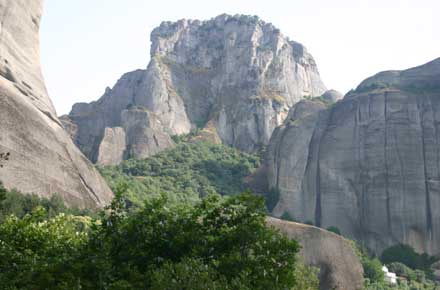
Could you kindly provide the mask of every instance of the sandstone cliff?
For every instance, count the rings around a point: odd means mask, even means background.
[[[344,99],[326,109],[319,103],[305,105],[301,103],[292,108],[289,119],[274,132],[268,151],[266,167],[269,173],[269,187],[280,189],[280,199],[274,210],[276,216],[287,212],[298,221],[311,221],[321,227],[337,226],[344,235],[364,241],[367,246],[379,253],[385,248],[396,243],[409,244],[417,250],[433,254],[440,254],[440,142],[439,138],[440,110],[440,58],[422,66],[404,71],[392,71],[380,73],[362,82],[356,90],[346,95]]]
[[[320,282],[320,289],[325,290],[331,289],[350,290],[359,290],[363,288],[363,268],[350,242],[342,237],[324,230],[315,227],[297,223],[280,220],[268,217],[267,224],[279,230],[290,238],[295,239],[301,244],[302,248],[300,253],[306,264],[319,268],[320,272],[319,278]]]
[[[101,154],[111,154],[112,151],[100,151],[101,141],[108,142],[105,138],[106,128],[124,127],[121,113],[128,108],[125,114],[131,115],[130,107],[142,108],[157,118],[157,130],[152,128],[150,135],[157,136],[161,131],[171,135],[187,133],[196,128],[204,128],[207,124],[213,138],[246,151],[255,151],[267,144],[274,129],[281,124],[287,115],[289,108],[304,97],[319,96],[325,92],[325,87],[320,78],[315,62],[304,46],[285,37],[272,25],[264,22],[255,17],[222,15],[207,21],[182,20],[175,23],[164,22],[151,33],[151,60],[146,70],[139,70],[124,75],[113,89],[109,89],[98,101],[90,104],[76,104],[66,120],[69,129],[72,122],[77,126],[74,139],[82,151],[93,161],[100,162]],[[137,139],[142,139],[145,148],[150,148],[155,141],[150,137],[138,132]],[[134,157],[145,157],[157,150],[139,150],[130,155]],[[163,149],[173,144],[162,135],[163,142],[155,148]],[[133,144],[127,139],[127,149]]]
[[[49,196],[58,192],[69,204],[84,207],[91,207],[102,206],[111,200],[113,194],[99,174],[85,157],[79,151],[65,132],[57,116],[46,90],[40,68],[39,51],[39,27],[42,8],[42,1],[36,0],[0,0],[0,152],[10,152],[10,159],[0,171],[0,179],[7,188],[16,188],[26,193],[35,193],[41,196]]]

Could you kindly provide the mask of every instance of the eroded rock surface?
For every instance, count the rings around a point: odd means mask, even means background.
[[[274,129],[284,121],[290,107],[303,98],[323,95],[326,89],[320,78],[315,62],[304,46],[285,37],[272,25],[264,22],[255,17],[222,15],[207,21],[182,20],[174,23],[164,22],[151,33],[151,60],[146,70],[139,70],[124,75],[113,89],[109,89],[96,103],[75,105],[69,115],[71,121],[79,127],[75,141],[84,153],[93,161],[97,161],[97,153],[106,128],[119,127],[122,123],[121,114],[127,107],[134,106],[147,110],[157,116],[165,132],[169,135],[188,133],[193,129],[209,126],[208,130],[212,137],[219,138],[224,143],[246,151],[255,151],[267,144]],[[155,152],[148,150],[133,157],[142,157]],[[151,144],[150,138],[144,138],[146,143]]]
[[[10,159],[0,170],[0,179],[7,188],[16,188],[25,193],[35,193],[39,195],[48,197],[55,193],[60,194],[68,204],[83,207],[100,207],[111,201],[112,193],[100,175],[82,153],[76,147],[63,128],[57,116],[46,90],[40,68],[39,51],[39,27],[42,9],[42,1],[36,0],[0,0],[0,138],[0,152],[10,152]]]
[[[379,253],[388,246],[399,243],[409,244],[419,251],[435,255],[440,254],[440,151],[439,129],[440,119],[440,58],[422,66],[404,71],[393,71],[380,73],[362,82],[355,92],[350,93],[342,100],[326,109],[315,107],[306,108],[297,118],[291,118],[273,134],[268,151],[267,167],[269,174],[269,186],[280,190],[280,199],[274,211],[277,216],[287,212],[298,221],[311,221],[321,227],[337,226],[343,234],[362,241],[370,248]],[[299,104],[291,110],[291,115],[299,115],[294,111],[300,109]]]
[[[290,238],[296,240],[301,244],[302,248],[300,253],[306,264],[316,267],[320,269],[320,273],[319,277],[321,290],[337,289],[344,290],[359,290],[363,288],[363,268],[352,246],[351,242],[338,235],[329,232],[315,227],[297,223],[285,221],[269,217],[267,220],[268,225],[274,227],[279,230]]]

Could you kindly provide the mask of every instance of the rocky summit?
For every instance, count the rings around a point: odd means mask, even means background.
[[[41,72],[39,56],[39,28],[42,9],[42,0],[0,0],[0,153],[10,153],[9,160],[5,162],[0,170],[0,179],[7,188],[15,188],[26,193],[35,193],[39,195],[48,197],[55,193],[59,193],[68,204],[80,207],[101,207],[112,199],[112,192],[90,162],[86,158],[77,148],[64,130],[47,93]]]
[[[249,152],[256,151],[267,144],[274,129],[284,121],[290,107],[305,97],[320,96],[327,90],[320,78],[315,61],[302,44],[290,40],[271,24],[264,22],[256,17],[222,15],[208,21],[186,20],[175,22],[164,22],[151,33],[151,60],[146,70],[139,70],[125,74],[112,89],[108,89],[98,101],[87,104],[82,103],[74,105],[70,114],[62,118],[77,145],[92,161],[105,164],[113,164],[130,157],[141,158],[174,145],[169,136],[187,133],[194,129],[209,127],[211,138],[219,139],[224,143]],[[104,157],[114,153],[118,158]],[[142,128],[132,129],[142,123]]]
[[[337,226],[344,235],[363,241],[368,247],[379,253],[388,246],[400,243],[411,245],[418,251],[436,255],[440,253],[440,144],[439,136],[440,112],[440,58],[410,70],[382,72],[362,82],[356,90],[347,94],[344,99],[329,107],[318,101],[301,102],[293,107],[284,125],[276,129],[270,142],[266,165],[269,187],[278,189],[280,196],[273,212],[279,216],[286,213],[301,222],[310,221],[323,228]]]

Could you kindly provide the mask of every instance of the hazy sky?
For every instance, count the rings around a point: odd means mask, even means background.
[[[344,93],[356,86],[365,78],[382,70],[409,68],[440,57],[440,0],[434,0],[251,0],[157,0],[153,1],[141,0],[45,0],[45,11],[41,28],[42,64],[48,90],[59,114],[68,113],[73,103],[96,100],[101,96],[107,86],[112,87],[123,73],[147,66],[149,60],[150,32],[164,20],[193,19],[208,19],[223,13],[256,15],[280,28],[283,34],[305,45],[315,58],[323,80],[328,88],[334,88]]]

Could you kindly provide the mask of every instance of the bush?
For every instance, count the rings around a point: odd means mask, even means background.
[[[126,183],[128,187],[126,192],[127,198],[134,204],[140,207],[145,199],[156,198],[164,193],[170,202],[180,202],[195,203],[202,197],[212,194],[235,195],[247,190],[243,179],[252,173],[261,164],[258,156],[244,153],[224,145],[218,145],[201,142],[193,143],[185,142],[185,136],[181,136],[178,144],[175,148],[167,150],[144,160],[128,160],[117,166],[100,168],[102,174],[114,190],[119,183]]]
[[[28,214],[32,213],[36,208],[41,207],[45,210],[46,218],[51,218],[56,216],[61,213],[67,213],[77,215],[93,215],[93,212],[88,210],[80,210],[76,208],[68,208],[64,203],[62,199],[59,195],[54,195],[48,199],[49,198],[41,198],[34,194],[24,194],[16,190],[7,191],[0,182],[0,223],[4,221],[8,217],[12,215],[21,218]]]
[[[341,235],[341,231],[339,230],[340,229],[334,226],[331,226],[327,228],[327,231],[332,232],[338,235]]]
[[[390,272],[394,272],[397,275],[401,277],[404,277],[409,280],[415,280],[416,278],[416,276],[413,270],[408,267],[404,264],[398,262],[394,262],[388,265],[388,267]]]
[[[416,269],[424,271],[428,277],[432,277],[433,273],[431,268],[433,264],[439,260],[438,258],[430,256],[426,254],[420,254],[416,253],[414,249],[407,245],[401,245],[396,245],[386,249],[382,254],[381,259],[384,264],[390,264],[394,262],[398,262],[404,264],[414,270]]]
[[[275,207],[278,203],[280,196],[280,192],[278,189],[274,188],[272,188],[266,195],[265,197],[266,201],[266,207],[268,211],[268,212],[272,212]]]
[[[288,221],[297,222],[286,210],[281,217],[280,218],[280,219]]]
[[[46,212],[40,207],[21,219],[9,216],[0,227],[0,284],[7,289],[107,289],[111,290],[136,289],[222,289],[257,289],[316,289],[316,276],[314,271],[309,273],[308,268],[299,268],[296,256],[300,245],[273,229],[266,227],[264,199],[245,194],[227,198],[211,195],[193,205],[185,204],[169,204],[165,197],[148,200],[141,209],[132,213],[127,213],[124,199],[119,191],[111,206],[101,213],[101,219],[80,227],[82,220],[72,216],[61,215],[46,221]],[[303,284],[306,288],[293,288]]]
[[[76,261],[87,240],[85,233],[77,233],[78,221],[75,217],[61,215],[45,222],[46,212],[40,207],[35,209],[33,213],[20,219],[13,216],[7,218],[4,223],[0,225],[0,284],[7,289],[77,289],[76,286],[80,279],[78,273],[82,269]]]

